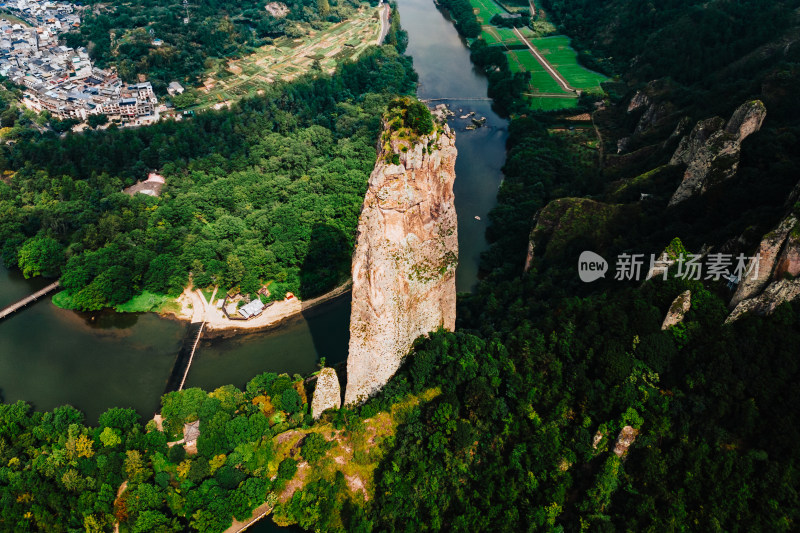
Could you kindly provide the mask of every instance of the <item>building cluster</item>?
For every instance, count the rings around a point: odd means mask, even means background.
[[[125,84],[114,72],[94,67],[85,48],[75,49],[58,44],[59,34],[79,27],[80,17],[73,4],[40,0],[10,0],[0,4],[1,9],[31,24],[28,26],[5,19],[0,12],[0,74],[25,87],[23,105],[35,111],[48,111],[58,118],[84,121],[91,115],[106,114],[110,119],[132,124],[147,124],[158,120],[158,101],[150,83]]]

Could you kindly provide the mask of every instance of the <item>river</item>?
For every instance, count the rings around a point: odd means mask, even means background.
[[[0,322],[0,390],[5,401],[26,400],[42,411],[67,403],[84,411],[90,424],[108,407],[132,407],[148,419],[156,410],[187,325],[151,314],[128,314],[102,313],[90,315],[57,309],[48,298]],[[312,309],[272,330],[232,338],[202,340],[187,379],[187,386],[200,386],[208,390],[229,383],[242,387],[252,376],[265,371],[307,373],[314,370],[321,356],[330,364],[346,360],[350,303],[347,295]],[[484,236],[489,210],[495,205],[505,153],[507,122],[492,112],[489,101],[447,101],[457,116],[450,122],[457,132],[456,143],[458,151],[455,188],[460,248],[457,287],[460,292],[471,290],[477,280],[479,255],[487,246]],[[402,25],[409,32],[409,51],[420,79],[419,98],[486,98],[487,80],[473,69],[465,43],[431,0],[399,0]],[[17,273],[0,268],[0,306],[4,306],[44,285],[42,280],[25,280]],[[485,127],[470,131],[465,129],[470,120],[457,118],[472,112],[487,119]]]

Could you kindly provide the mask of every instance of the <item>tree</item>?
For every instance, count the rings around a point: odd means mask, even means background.
[[[28,278],[42,275],[48,277],[57,276],[61,267],[64,263],[64,253],[62,245],[52,237],[38,236],[27,240],[20,249],[19,254],[18,265],[26,279]]]
[[[189,91],[176,95],[172,97],[172,101],[177,109],[182,109],[193,106],[197,103],[197,98],[195,94]]]
[[[310,433],[303,441],[301,451],[303,458],[307,460],[310,463],[314,463],[321,459],[332,446],[333,444],[325,439],[320,433]]]
[[[291,458],[286,458],[279,464],[278,471],[277,475],[279,480],[288,480],[294,477],[297,470],[297,461]]]
[[[146,466],[145,461],[141,453],[137,450],[127,450],[124,462],[124,466],[127,477],[132,483],[138,483],[146,481],[152,474],[152,471]]]
[[[94,114],[88,116],[87,121],[88,125],[93,129],[99,126],[107,124],[109,121],[108,116],[104,114]]]
[[[109,447],[114,447],[121,443],[122,440],[117,431],[110,427],[105,427],[101,433],[99,437],[104,446]]]
[[[76,442],[76,452],[78,457],[83,457],[90,458],[94,455],[93,446],[93,440],[86,435],[81,435]]]
[[[278,408],[290,414],[292,414],[300,410],[302,406],[302,401],[298,392],[293,388],[287,388],[281,392],[279,397]]]

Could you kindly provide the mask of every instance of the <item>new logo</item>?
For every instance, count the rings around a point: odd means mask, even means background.
[[[578,270],[581,281],[588,283],[604,277],[608,269],[608,263],[602,256],[590,251],[585,251],[580,254],[578,265]]]

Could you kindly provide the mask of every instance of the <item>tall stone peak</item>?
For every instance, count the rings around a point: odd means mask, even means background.
[[[455,273],[458,255],[457,222],[453,190],[456,158],[455,135],[446,124],[435,125],[433,133],[420,136],[392,130],[390,125],[385,126],[380,153],[371,176],[359,220],[357,241],[352,264],[353,288],[345,405],[359,404],[380,390],[396,372],[417,338],[440,328],[454,330],[456,301]]]

